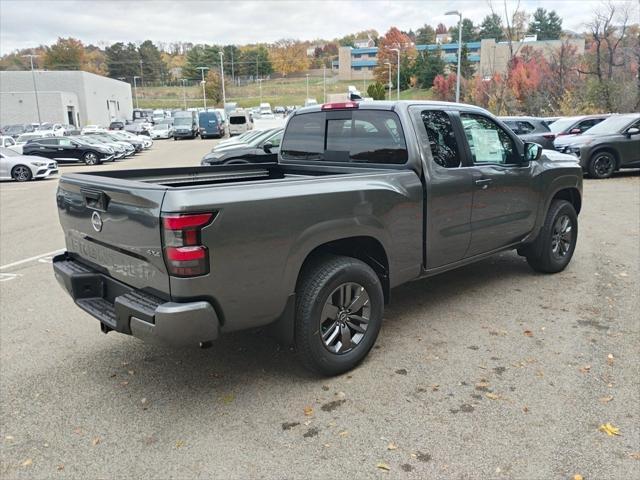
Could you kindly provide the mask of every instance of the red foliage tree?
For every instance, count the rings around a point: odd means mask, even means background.
[[[392,80],[395,83],[397,68],[397,53],[391,49],[396,48],[400,49],[401,57],[415,57],[415,47],[408,35],[404,34],[397,27],[391,27],[387,33],[379,39],[379,43],[377,57],[377,65],[374,70],[374,75],[377,81],[385,85],[388,81],[388,66],[384,63],[389,61],[392,71]]]
[[[437,75],[434,80],[433,85],[432,91],[435,95],[437,99],[444,101],[455,101],[456,81],[456,74],[450,74],[446,76],[442,75]]]

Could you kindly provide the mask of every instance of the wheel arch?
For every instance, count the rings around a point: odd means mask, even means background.
[[[552,196],[551,201],[556,200],[565,200],[572,204],[577,214],[579,214],[581,210],[582,200],[580,192],[576,187],[569,187],[560,189]]]
[[[613,156],[616,163],[616,170],[620,168],[621,158],[619,152],[613,147],[609,145],[600,146],[596,147],[590,156],[589,163],[600,153],[604,152],[609,153]]]

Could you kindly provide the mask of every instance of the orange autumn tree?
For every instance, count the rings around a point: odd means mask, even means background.
[[[391,27],[385,35],[379,39],[377,59],[377,65],[374,69],[374,76],[377,81],[384,85],[388,84],[389,66],[384,64],[388,61],[391,65],[391,77],[394,87],[396,86],[397,72],[397,53],[391,49],[399,48],[401,57],[401,74],[400,83],[401,89],[407,88],[409,81],[409,72],[407,66],[411,59],[415,58],[416,54],[415,47],[408,35],[404,34],[397,27]]]

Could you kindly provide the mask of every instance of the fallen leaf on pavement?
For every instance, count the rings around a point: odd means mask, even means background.
[[[580,368],[580,372],[584,373],[588,373],[591,369],[591,366],[589,365],[585,365],[584,367]]]
[[[128,373],[130,375],[134,375],[135,373],[135,371],[133,370],[129,370]]]
[[[575,474],[572,478],[572,480],[583,480],[583,476],[579,474]]]
[[[600,403],[606,404],[612,400],[613,400],[613,396],[604,396],[606,397],[602,397],[599,399]]]
[[[387,449],[390,450],[396,450],[398,448],[397,445],[392,442],[388,444]]]
[[[343,431],[339,432],[339,435],[342,437],[344,437],[348,435],[350,433],[347,431]]]
[[[529,411],[528,405],[527,407],[526,404],[523,408],[523,412],[526,413],[530,412]]]
[[[525,336],[533,337],[531,336],[533,336],[533,332],[529,330],[526,330],[523,332]]]
[[[439,384],[431,384],[430,386],[435,393],[436,390],[437,392],[439,388]]]
[[[390,467],[386,463],[380,462],[376,465],[376,468],[386,471],[390,471]]]
[[[64,466],[63,464],[59,464],[58,466],[57,464],[57,470],[60,471],[64,470]]]
[[[101,444],[101,439],[99,437],[95,437],[92,441],[92,445],[95,446],[99,444],[100,442]]]
[[[144,405],[148,403],[146,402],[148,402],[146,397],[141,399],[141,404]]]
[[[636,460],[640,460],[640,452],[629,453],[629,457]]]
[[[222,397],[222,401],[224,404],[228,404],[232,403],[235,399],[235,395],[231,393],[229,394],[227,394]]]
[[[176,448],[180,448],[184,446],[185,442],[183,440],[180,440],[176,441],[176,445],[175,443]]]
[[[26,467],[32,465],[33,462],[31,458],[29,458],[25,460],[20,464],[24,467]]]
[[[613,365],[614,361],[614,356],[612,354],[608,354],[607,358],[607,362],[609,365]]]
[[[498,400],[500,397],[496,394],[488,392],[489,393],[485,393],[485,396],[490,399],[494,400]]]
[[[14,437],[10,435],[6,435],[5,438],[5,440],[13,440],[14,438]]]
[[[313,408],[309,406],[308,406],[304,408],[304,415],[307,416],[312,416],[314,412]]]
[[[602,424],[599,428],[600,431],[607,434],[609,436],[616,436],[620,435],[619,430],[619,428],[614,426],[609,423],[605,423],[607,424]]]

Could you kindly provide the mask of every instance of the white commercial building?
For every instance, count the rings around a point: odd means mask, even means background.
[[[79,127],[90,124],[107,125],[112,121],[118,119],[132,119],[133,110],[131,84],[82,71],[37,71],[33,72],[29,71],[1,71],[0,76],[0,125],[38,122],[38,106],[41,122],[49,122],[75,125]]]

